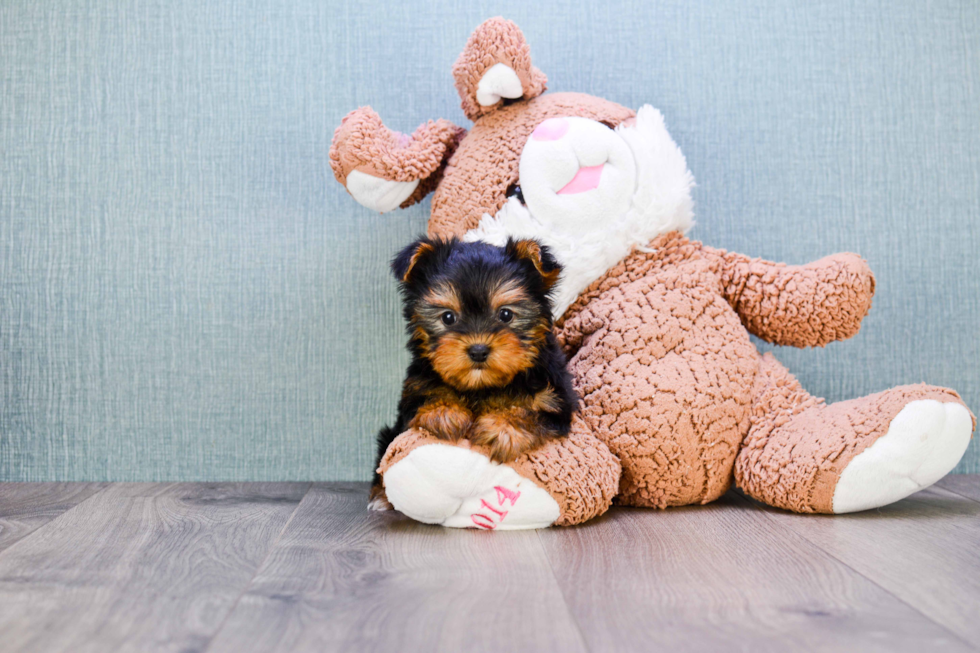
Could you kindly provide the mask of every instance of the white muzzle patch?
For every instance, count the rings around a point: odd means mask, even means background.
[[[521,155],[519,167],[521,186],[528,209],[541,224],[568,233],[587,233],[627,212],[636,182],[636,165],[630,149],[621,136],[603,124],[582,117],[551,118],[537,127],[526,143]]]

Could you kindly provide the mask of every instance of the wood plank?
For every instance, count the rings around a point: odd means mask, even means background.
[[[117,484],[106,489],[0,554],[0,640],[5,651],[194,651],[203,649],[241,595],[308,488],[308,484]]]
[[[809,516],[792,514],[756,504],[756,508],[773,522],[790,529],[887,590],[906,603],[970,642],[980,642],[980,503],[934,486],[884,508],[847,515],[829,516]]]
[[[936,485],[946,490],[980,502],[980,475],[974,474],[951,474],[940,480]]]
[[[106,483],[0,483],[0,551],[4,550],[105,487]]]
[[[539,532],[565,597],[589,647],[594,650],[639,651],[661,650],[680,651],[744,650],[759,651],[814,650],[907,651],[973,650],[964,642],[802,538],[729,494],[714,504],[665,510],[615,509],[602,518],[575,529],[554,529]]]
[[[564,603],[536,534],[532,531],[488,533],[480,531],[447,529],[416,523],[395,512],[367,512],[367,485],[362,483],[314,485],[267,560],[208,651],[238,653],[247,650],[295,652],[314,651],[584,651],[583,643]]]

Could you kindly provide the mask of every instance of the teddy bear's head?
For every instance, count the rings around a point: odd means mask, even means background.
[[[556,316],[561,314],[584,288],[629,253],[633,246],[642,246],[661,232],[686,229],[692,224],[691,188],[694,182],[681,152],[667,132],[661,114],[647,105],[636,112],[604,99],[580,93],[544,93],[547,77],[531,64],[529,48],[516,24],[496,17],[477,27],[452,70],[465,114],[475,123],[469,133],[445,120],[429,121],[410,136],[388,130],[368,106],[346,115],[334,138],[329,158],[336,177],[362,205],[383,212],[414,204],[434,189],[428,230],[431,236],[453,235],[502,245],[508,237],[535,238],[549,245],[566,270],[556,290]]]

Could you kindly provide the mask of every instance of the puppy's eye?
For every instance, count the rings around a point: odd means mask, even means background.
[[[441,314],[440,318],[443,324],[447,326],[451,326],[456,323],[457,319],[456,315],[451,311],[447,311]]]
[[[509,186],[506,192],[506,198],[516,197],[522,205],[526,205],[520,185],[518,183],[514,183]]]
[[[502,308],[498,313],[498,319],[502,322],[507,323],[511,322],[514,316],[513,312],[507,308]]]

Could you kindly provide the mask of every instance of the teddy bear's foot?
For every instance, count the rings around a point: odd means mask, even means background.
[[[848,513],[888,505],[930,485],[952,470],[965,452],[975,425],[972,415],[954,390],[922,384],[901,386],[875,394],[829,405],[810,395],[771,353],[762,357],[754,391],[753,424],[735,461],[735,481],[749,496],[768,504],[797,512]]]
[[[439,439],[420,429],[411,429],[399,435],[389,446],[377,470],[383,477],[387,497],[396,509],[419,521],[453,527],[499,530],[527,529],[579,524],[604,513],[618,490],[621,471],[620,461],[596,438],[582,420],[575,417],[569,436],[549,440],[507,464],[499,464],[490,460],[488,448],[462,441],[458,446]]]
[[[849,462],[840,475],[833,496],[833,512],[838,514],[860,511],[890,504],[933,484],[953,469],[962,457],[970,441],[972,429],[972,418],[966,407],[959,403],[930,400],[910,401],[889,423],[887,432]]]
[[[387,496],[396,509],[417,521],[457,528],[477,528],[487,530],[509,530],[543,528],[551,525],[559,518],[559,506],[549,493],[507,466],[493,462],[485,455],[466,447],[432,443],[417,447],[385,471],[384,479]]]

